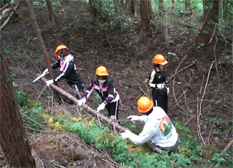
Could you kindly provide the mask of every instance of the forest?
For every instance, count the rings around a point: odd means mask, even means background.
[[[0,77],[0,167],[6,168],[10,167],[65,168],[149,168],[153,167],[164,168],[172,168],[201,167],[206,168],[233,167],[233,21],[233,0],[227,0],[29,0],[0,0],[1,4],[0,15],[1,26],[0,55],[1,70]],[[103,65],[107,68],[110,76],[113,80],[120,97],[119,118],[123,119],[131,115],[140,115],[137,106],[137,100],[142,96],[147,96],[152,98],[151,89],[148,84],[149,75],[153,68],[153,59],[156,54],[162,54],[168,61],[165,67],[167,85],[170,89],[168,96],[168,115],[176,129],[181,141],[178,153],[159,152],[148,143],[139,146],[135,145],[128,139],[123,139],[119,134],[127,129],[138,135],[143,129],[143,122],[125,122],[120,125],[110,122],[107,110],[103,110],[99,113],[95,112],[102,100],[94,91],[84,106],[78,106],[77,92],[63,80],[47,86],[45,82],[60,75],[59,69],[52,69],[51,64],[58,60],[54,54],[57,46],[62,44],[68,46],[71,53],[75,58],[75,64],[84,82],[84,92],[95,75],[97,66]],[[33,82],[47,68],[48,74]]]

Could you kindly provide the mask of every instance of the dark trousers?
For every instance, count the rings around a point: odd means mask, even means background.
[[[164,110],[167,115],[168,111],[168,100],[167,89],[165,88],[163,89],[153,89],[152,91],[152,95],[155,106],[159,106],[160,107]]]
[[[166,150],[170,153],[172,152],[177,153],[179,153],[179,151],[178,147],[180,143],[180,139],[178,138],[176,143],[174,143],[176,144],[170,147],[161,147],[161,149]]]
[[[118,120],[118,116],[119,104],[119,99],[118,101],[110,103],[107,105],[106,104],[107,111],[108,109],[109,116],[113,116],[112,115],[116,117]]]

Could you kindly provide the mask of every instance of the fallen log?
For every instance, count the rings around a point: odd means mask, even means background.
[[[0,30],[8,23],[11,17],[14,13],[17,8],[18,8],[19,4],[20,3],[16,4],[14,8],[12,10],[11,8],[5,9],[5,13],[4,11],[3,14],[2,13],[0,17],[2,18],[0,18],[2,25],[0,26]],[[3,23],[3,21],[5,18],[3,20],[3,16],[4,18],[6,13],[8,15],[5,17],[7,17],[5,21]],[[10,14],[7,13],[10,12]]]
[[[111,122],[110,119],[99,113],[98,112],[87,105],[85,104],[83,104],[82,107],[86,109],[90,112],[94,114],[102,120],[106,121],[106,122],[111,124],[114,127],[118,129],[122,132],[126,131],[127,129],[124,127],[114,122]],[[78,105],[78,99],[60,88],[54,84],[51,84],[50,87],[57,91],[68,98],[74,102]],[[160,153],[162,153],[162,149],[161,149],[150,143],[147,143],[147,147],[148,146],[154,151]],[[45,83],[47,80],[47,79],[43,77],[41,78]],[[37,78],[39,75],[41,74],[37,74]]]

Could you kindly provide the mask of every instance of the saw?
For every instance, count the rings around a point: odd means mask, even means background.
[[[119,119],[110,121],[113,122],[121,122],[121,123],[130,121],[130,119],[128,118],[123,118]]]

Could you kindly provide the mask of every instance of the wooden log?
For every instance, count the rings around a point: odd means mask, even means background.
[[[114,122],[111,122],[110,119],[99,113],[98,112],[87,105],[85,104],[84,104],[81,106],[97,116],[98,117],[107,122],[108,123],[109,123],[114,127],[118,129],[122,132],[126,131],[127,129],[124,127]],[[71,100],[77,104],[78,106],[78,99],[60,88],[54,84],[51,84],[50,87],[54,89]],[[150,143],[146,143],[148,147],[149,146],[153,151],[160,153],[162,153],[162,149],[161,149]],[[43,77],[41,78],[45,83],[47,80],[47,79]],[[41,74],[37,74],[37,78],[39,75]]]
[[[8,11],[12,10],[9,15],[8,15],[6,20],[4,22],[0,27],[0,30],[8,23],[15,10],[16,10],[19,5],[19,3],[17,4],[16,5],[13,10],[11,9],[8,10]],[[3,22],[2,19],[1,22]]]

